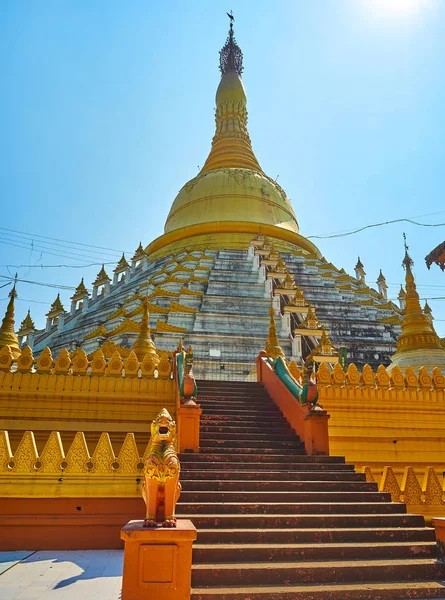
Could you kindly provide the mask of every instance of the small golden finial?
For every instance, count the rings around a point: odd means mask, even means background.
[[[292,290],[297,288],[293,275],[286,269],[286,275],[283,284],[284,289]]]
[[[284,352],[280,346],[278,341],[278,337],[276,329],[273,306],[271,305],[270,310],[269,308],[270,321],[268,337],[266,344],[266,352],[268,356],[274,359],[280,356],[284,358],[285,357]]]
[[[398,339],[396,353],[393,357],[393,361],[401,352],[416,350],[426,350],[430,349],[435,350],[441,348],[440,340],[435,332],[428,314],[422,310],[412,269],[414,263],[408,252],[409,248],[407,244],[405,232],[403,233],[405,254],[402,264],[406,272],[405,280],[406,284],[405,288],[406,292],[404,297],[402,293],[403,289],[402,287],[398,297],[404,304],[404,317],[401,324],[402,332]]]
[[[305,318],[303,320],[301,324],[302,329],[303,328],[314,329],[318,329],[320,328],[320,324],[316,315],[315,307],[309,306],[308,311]]]
[[[411,268],[414,264],[413,260],[411,258],[408,253],[409,247],[407,244],[406,235],[404,231],[403,236],[404,242],[405,254],[404,258],[402,262],[402,265],[405,269],[408,275],[408,272],[411,272]]]
[[[134,351],[139,361],[143,360],[147,353],[157,356],[156,348],[150,334],[149,317],[149,309],[148,311],[149,302],[148,297],[144,297],[142,302],[143,306],[143,312],[140,331],[131,349]]]
[[[289,300],[288,304],[291,306],[306,306],[307,304],[306,300],[305,299],[303,290],[298,286],[296,286],[295,289],[295,293],[294,297]]]
[[[18,339],[15,333],[14,326],[15,322],[14,317],[14,302],[17,297],[16,285],[18,276],[16,272],[12,289],[8,294],[10,299],[0,328],[0,347],[9,346],[11,350],[14,360],[20,356],[21,352],[19,345]]]

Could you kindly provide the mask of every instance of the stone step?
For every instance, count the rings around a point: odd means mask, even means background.
[[[220,387],[224,389],[229,388],[242,389],[246,389],[250,391],[248,392],[258,389],[264,390],[264,386],[261,382],[257,382],[231,381],[223,382],[216,380],[204,380],[197,378],[197,384],[208,387]]]
[[[292,440],[268,439],[251,439],[250,436],[245,437],[240,435],[238,439],[227,439],[201,438],[201,446],[219,448],[225,448],[229,449],[240,448],[250,448],[264,449],[262,448],[288,449],[293,451],[297,449],[304,448],[304,445],[294,437]]]
[[[199,529],[204,528],[254,528],[315,528],[326,527],[330,528],[373,527],[423,527],[424,519],[422,515],[402,514],[336,514],[318,515],[308,514],[304,515],[286,514],[242,515],[243,514],[231,515],[217,513],[204,515],[193,513],[193,524]],[[190,518],[191,513],[183,514],[178,510],[178,518]]]
[[[311,463],[301,460],[307,457],[306,455],[288,454],[290,455],[274,453],[276,454],[267,455],[263,452],[260,454],[240,455],[224,453],[213,453],[190,455],[181,459],[182,468],[186,470],[189,465],[192,467],[199,464],[201,469],[213,469],[217,468],[225,470],[256,470],[260,471],[275,470],[291,470],[295,471],[304,470],[330,471],[328,470],[349,471],[353,471],[353,466],[339,463]],[[250,460],[246,461],[246,455]]]
[[[225,588],[193,588],[191,594],[191,600],[325,600],[408,600],[415,599],[420,600],[445,599],[445,584],[435,581],[409,582],[403,581],[389,583],[385,581],[367,582],[365,587],[363,583],[351,584],[336,584],[308,586],[304,584],[296,585],[286,585],[253,587],[238,587],[234,589]]]
[[[371,528],[319,528],[315,529],[277,528],[264,529],[252,528],[243,529],[203,528],[199,529],[198,543],[203,544],[271,544],[275,545],[296,543],[301,544],[335,544],[352,543],[357,547],[363,543],[430,542],[435,543],[434,529],[423,527],[399,528],[387,527]]]
[[[358,516],[362,514],[369,515],[401,515],[406,514],[406,505],[402,503],[367,502],[363,500],[352,507],[350,503],[309,502],[301,503],[294,503],[290,501],[245,503],[233,502],[183,502],[181,497],[177,507],[177,513],[198,516],[219,514],[223,515],[289,515],[293,516],[302,515],[309,515],[313,516],[322,515],[339,515]]]
[[[198,399],[199,403],[211,401],[244,401],[253,404],[257,402],[268,403],[273,406],[275,405],[269,395],[262,389],[252,393],[247,390],[227,390],[209,389],[204,391],[201,386],[198,389]]]
[[[365,559],[370,560],[378,559],[429,558],[435,557],[437,549],[434,541],[423,542],[425,541],[411,542],[396,542],[382,543],[371,542],[361,543],[359,547],[354,543],[321,543],[307,544],[303,543],[267,544],[250,544],[246,543],[238,544],[230,543],[226,544],[220,543],[211,544],[195,543],[193,547],[193,564],[218,563],[233,563],[286,561],[325,561]]]
[[[281,585],[285,581],[287,585],[304,582],[319,585],[325,583],[367,583],[371,581],[409,581],[439,579],[445,576],[445,563],[438,563],[435,559],[429,558],[411,559],[375,560],[370,561],[362,560],[347,561],[339,560],[328,562],[323,561],[298,563],[286,562],[267,563],[260,562],[231,564],[219,563],[211,563],[192,565],[192,587],[198,587],[212,585],[213,587],[224,586],[225,590],[229,586],[254,584],[259,585]]]
[[[281,439],[286,436],[291,436],[298,439],[294,431],[287,425],[283,425],[281,428],[277,426],[273,428],[273,432],[263,432],[263,428],[259,426],[245,426],[241,424],[234,426],[228,426],[227,424],[223,426],[213,425],[201,425],[200,430],[201,438],[210,434],[225,436],[225,439],[230,439],[234,436],[252,434],[256,439],[257,435],[261,440],[263,436],[272,437],[278,437]]]
[[[322,468],[330,467],[334,470],[340,468],[349,471],[354,471],[354,465],[346,464],[343,456],[325,456],[320,455],[308,456],[306,454],[302,456],[297,456],[291,460],[286,456],[286,463],[293,466],[288,470],[296,470],[293,465],[297,463],[300,465],[307,465],[309,470],[312,468],[317,468],[317,464]],[[178,456],[182,464],[207,463],[209,459],[209,455],[199,454],[185,453]],[[226,454],[226,460],[229,462],[233,460],[240,463],[245,462],[247,467],[252,471],[252,457],[249,456],[247,460],[239,453],[237,454]],[[269,457],[266,462],[274,462]]]
[[[259,391],[267,395],[267,391],[261,382],[255,381],[233,381],[229,380],[225,381],[218,380],[202,379],[198,377],[196,381],[199,386],[203,389],[217,389],[222,391],[233,390],[243,390],[253,394],[254,393]],[[268,307],[267,312],[270,311]]]
[[[305,455],[304,447],[295,447],[291,449],[279,447],[273,447],[274,442],[267,444],[270,447],[259,447],[255,446],[251,448],[240,446],[242,447],[215,447],[209,446],[200,447],[200,452],[204,454],[210,454],[215,453],[223,455],[239,452],[245,456],[244,460],[246,460],[246,456],[255,455],[257,456],[260,451],[262,456],[272,455],[276,456],[277,454],[292,457],[300,455]]]
[[[266,472],[248,471],[226,472],[196,469],[181,472],[181,482],[187,481],[187,489],[232,491],[315,491],[320,492],[337,491],[372,492],[377,491],[377,483],[367,483],[364,479],[358,479],[356,473],[336,472],[325,472],[321,473],[304,471],[300,472]]]
[[[311,471],[303,470],[299,471],[285,470],[280,471],[268,470],[262,472],[258,470],[251,471],[247,466],[245,470],[224,470],[218,465],[204,469],[199,463],[194,470],[189,467],[181,469],[181,481],[188,479],[201,480],[214,480],[224,482],[224,480],[236,480],[239,482],[251,481],[256,484],[263,481],[267,482],[270,481],[274,482],[279,480],[285,483],[295,482],[295,484],[307,482],[324,486],[330,483],[349,485],[353,483],[360,483],[369,486],[375,486],[371,489],[377,490],[377,483],[366,483],[364,474],[351,471]]]
[[[217,415],[226,413],[222,411],[231,411],[234,413],[251,413],[255,411],[262,412],[260,413],[276,414],[280,416],[284,419],[278,408],[270,407],[270,405],[265,403],[263,404],[258,403],[254,404],[253,403],[229,402],[207,402],[205,403],[198,401],[205,414],[212,414]]]
[[[222,440],[224,441],[233,440],[266,441],[284,441],[302,444],[302,443],[296,434],[291,431],[285,429],[283,432],[279,433],[275,432],[271,433],[266,432],[258,434],[254,428],[253,431],[237,431],[236,428],[231,428],[234,432],[214,431],[207,431],[210,428],[204,428],[207,430],[203,431],[204,427],[201,427],[200,434],[200,442],[209,440],[216,441]]]
[[[244,388],[218,387],[204,387],[198,382],[199,401],[210,399],[219,398],[238,397],[242,397],[248,400],[259,398],[265,401],[273,402],[267,392],[263,387],[252,391],[247,388],[243,389]]]
[[[197,401],[205,413],[218,414],[222,411],[227,410],[243,412],[248,412],[257,411],[269,413],[275,413],[280,414],[278,407],[271,406],[269,402],[247,402],[235,401],[231,400],[225,401],[221,400],[217,401],[211,401],[203,402],[200,400]]]
[[[258,426],[266,430],[272,431],[275,430],[275,426],[281,427],[287,423],[282,415],[266,418],[262,416],[242,415],[239,414],[235,415],[221,415],[207,414],[203,413],[201,416],[201,425],[225,426],[227,424],[233,427],[239,423],[245,426]]]
[[[287,489],[283,491],[274,490],[270,491],[227,491],[205,490],[190,490],[185,483],[179,500],[188,504],[193,503],[218,503],[222,502],[233,503],[252,504],[256,502],[261,503],[277,502],[290,503],[357,503],[357,505],[362,502],[371,503],[391,503],[391,495],[387,493],[371,491],[362,492],[322,491],[300,491],[294,492]],[[384,507],[388,504],[382,504]]]
[[[294,437],[288,436],[288,439],[279,438],[279,436],[271,439],[265,435],[262,440],[258,437],[252,438],[239,433],[238,438],[233,437],[232,439],[216,438],[213,435],[201,437],[201,445],[206,446],[214,446],[218,448],[222,448],[226,447],[231,448],[240,448],[241,450],[244,448],[286,448],[294,450],[305,446],[295,435]]]
[[[222,416],[231,416],[256,417],[256,418],[260,417],[267,421],[270,418],[275,418],[285,420],[278,408],[262,409],[253,407],[236,409],[236,407],[232,408],[228,403],[219,408],[211,411],[203,405],[203,415]]]

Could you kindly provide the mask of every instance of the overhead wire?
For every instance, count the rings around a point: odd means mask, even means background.
[[[39,286],[59,289],[70,290],[68,291],[76,290],[77,288],[73,286],[68,286],[60,284],[56,284],[39,282],[18,278],[17,277],[16,281],[21,283],[25,283]],[[13,279],[9,277],[0,274],[0,278],[4,279],[8,279],[10,282],[14,280]]]
[[[0,268],[14,268],[18,269],[23,268],[35,268],[39,269],[52,268],[50,269],[57,268],[66,268],[81,269],[86,268],[91,266],[114,265],[116,264],[116,261],[112,261],[110,262],[96,262],[87,264],[77,265],[58,264],[52,265],[41,265],[43,264],[29,265],[24,264],[18,265],[10,265],[12,264],[4,265],[0,265]]]
[[[11,241],[26,244],[26,245],[30,244],[31,249],[38,247],[48,248],[48,244],[51,250],[56,250],[61,247],[61,251],[68,252],[75,252],[88,253],[87,256],[96,255],[101,255],[109,257],[112,255],[109,251],[105,252],[100,250],[96,250],[86,249],[62,243],[56,242],[35,240],[31,237],[24,237],[20,235],[0,231],[0,235],[12,238]]]
[[[40,234],[29,233],[15,230],[7,228],[0,227],[0,231],[7,231],[24,235],[34,238],[40,238],[60,242],[92,248],[111,251],[117,253],[121,254],[123,250],[119,250],[111,248],[94,245],[77,242],[70,241],[52,237],[48,236],[44,236]]]
[[[14,299],[16,300],[14,301],[19,301],[29,303],[35,303],[47,305],[51,305],[51,302],[47,302],[22,298],[18,297]],[[9,299],[9,297],[5,297],[7,298],[0,298],[0,301],[4,301]]]
[[[440,227],[445,226],[445,222],[443,223],[427,224],[418,222],[408,218],[399,218],[401,219],[396,219],[367,225],[348,232],[334,234],[320,235],[311,235],[307,236],[307,239],[328,239],[344,237],[350,236],[363,231],[367,229],[379,227],[386,225],[397,223],[406,222],[415,225],[425,227]]]
[[[51,250],[44,247],[34,246],[34,248],[46,254],[55,256],[61,258],[67,258],[73,260],[86,262],[91,261],[97,260],[97,257],[85,256],[77,255],[73,253],[63,253],[62,251],[54,252]],[[15,243],[9,240],[4,240],[0,238],[0,243],[3,244],[9,245],[28,250],[29,246],[18,243]]]

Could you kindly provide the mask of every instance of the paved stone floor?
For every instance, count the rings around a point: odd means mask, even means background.
[[[122,550],[86,550],[84,551],[54,551],[22,552],[0,552],[0,600],[120,600],[123,554]]]

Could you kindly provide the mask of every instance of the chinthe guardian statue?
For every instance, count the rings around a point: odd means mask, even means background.
[[[177,446],[176,425],[168,411],[164,408],[152,423],[151,428],[151,435],[145,467],[142,495],[146,504],[146,516],[144,522],[144,527],[155,527],[159,525],[163,527],[176,527],[175,506],[180,494],[181,486],[179,482],[180,464],[177,453]]]

